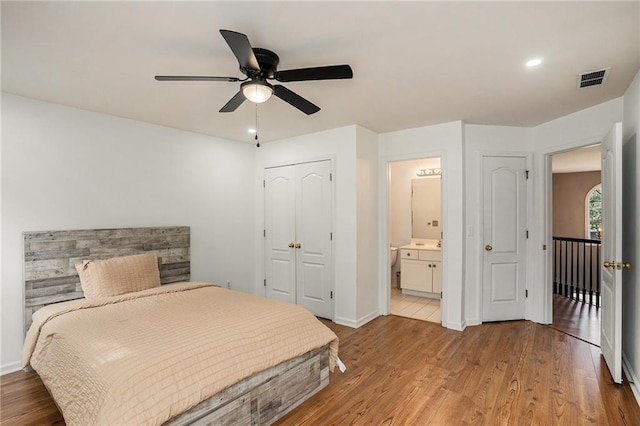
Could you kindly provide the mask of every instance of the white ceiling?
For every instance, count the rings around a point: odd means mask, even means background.
[[[552,155],[552,173],[567,173],[593,171],[601,171],[601,148],[600,144]]]
[[[247,34],[253,46],[274,50],[280,57],[280,70],[347,63],[355,70],[353,80],[286,83],[288,87],[323,109],[309,117],[275,97],[259,107],[259,131],[263,142],[357,123],[378,133],[457,120],[478,124],[532,126],[623,95],[640,66],[639,2],[160,2],[2,2],[2,88],[4,92],[239,141],[253,141],[247,129],[254,126],[255,106],[246,102],[234,113],[222,114],[217,112],[238,90],[239,83],[207,82],[156,82],[153,75],[205,75],[242,77],[235,58],[217,30],[228,29]],[[606,85],[576,90],[577,73],[608,67],[612,69]],[[534,70],[525,67],[524,62],[538,56],[545,62]]]

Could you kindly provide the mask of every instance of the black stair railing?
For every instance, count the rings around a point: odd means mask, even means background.
[[[554,294],[556,294],[573,299],[598,307],[600,306],[600,270],[601,240],[595,240],[553,236],[553,256],[554,260],[553,271]]]

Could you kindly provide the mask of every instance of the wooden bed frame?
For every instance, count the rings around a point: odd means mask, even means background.
[[[30,232],[24,232],[25,334],[31,323],[32,313],[49,304],[82,298],[83,294],[75,265],[86,259],[101,259],[150,252],[155,252],[158,257],[162,285],[163,284],[190,280],[190,227],[177,227],[129,228],[109,229]],[[327,345],[244,379],[167,422],[170,425],[197,424],[271,424],[295,408],[323,388],[329,384],[329,349]]]

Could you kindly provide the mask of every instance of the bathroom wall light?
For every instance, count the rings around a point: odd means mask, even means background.
[[[417,173],[415,174],[419,177],[438,176],[441,176],[441,169],[439,168],[430,168],[428,169],[418,169]]]
[[[273,86],[266,82],[255,80],[257,81],[249,81],[241,84],[241,88],[242,92],[246,99],[252,102],[257,103],[262,103],[268,100],[272,96],[273,92]]]

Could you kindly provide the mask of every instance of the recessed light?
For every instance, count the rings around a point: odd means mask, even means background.
[[[539,65],[543,62],[542,61],[540,58],[536,58],[528,61],[527,61],[525,65],[528,67],[534,67]]]
[[[253,134],[257,132],[256,129],[250,128],[248,129],[248,133],[252,133]]]

